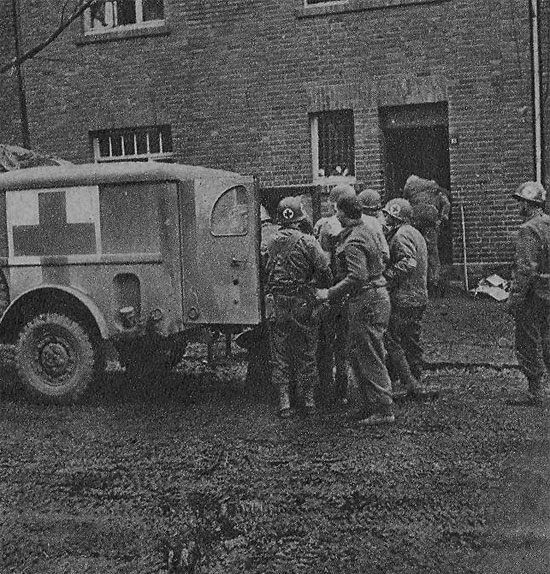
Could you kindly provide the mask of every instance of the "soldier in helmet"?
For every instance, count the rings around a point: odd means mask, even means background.
[[[427,280],[428,255],[426,242],[420,232],[411,225],[413,210],[409,202],[401,197],[389,201],[383,210],[386,221],[387,236],[390,252],[390,261],[385,273],[390,294],[391,304],[391,311],[388,330],[386,336],[386,345],[391,374],[400,379],[409,396],[416,398],[421,396],[419,381],[422,370],[422,358],[423,350],[420,343],[421,323],[428,301]]]
[[[363,221],[368,217],[372,217],[378,221],[382,226],[385,222],[381,211],[382,207],[381,197],[378,191],[368,188],[362,191],[358,196],[359,199],[362,205],[363,213]]]
[[[317,357],[320,381],[320,391],[324,399],[329,399],[328,393],[333,387],[337,400],[343,404],[347,404],[348,382],[346,354],[347,334],[347,305],[345,299],[341,299],[324,308],[320,316],[320,328]],[[338,201],[342,196],[357,197],[354,188],[347,184],[339,184],[332,188],[329,195],[329,203],[333,212],[332,216],[319,219],[314,228],[314,232],[329,262],[334,277],[336,272],[335,251],[339,235],[343,228],[336,214]]]
[[[380,249],[379,242],[385,240],[383,236],[377,236],[372,227],[365,224],[362,219],[362,205],[358,197],[344,196],[337,202],[338,217],[344,229],[340,237],[336,252],[338,267],[338,282],[328,290],[320,289],[317,293],[318,300],[331,302],[345,297],[349,298],[348,360],[364,401],[363,410],[360,414],[360,425],[374,425],[394,423],[394,416],[391,383],[386,366],[386,353],[384,345],[384,335],[388,324],[390,312],[390,301],[383,274],[386,262],[384,250]]]
[[[354,188],[348,184],[339,184],[330,189],[328,202],[332,212],[330,216],[321,218],[317,221],[314,227],[314,235],[319,241],[329,261],[331,261],[334,253],[334,249],[339,235],[342,230],[342,226],[338,219],[336,214],[337,210],[337,202],[344,194],[355,198],[356,194]]]
[[[441,264],[439,254],[439,227],[449,221],[451,205],[449,200],[443,189],[435,181],[422,178],[412,174],[406,181],[403,191],[403,197],[409,201],[414,211],[414,224],[420,230],[426,241],[428,249],[428,287],[430,294],[440,294]]]
[[[550,217],[544,213],[546,190],[538,182],[528,181],[519,186],[513,197],[518,201],[520,214],[524,222],[519,229],[516,241],[515,266],[508,306],[509,311],[515,319],[515,342],[517,358],[521,369],[528,381],[528,395],[526,400],[521,402],[537,405],[543,402],[543,377],[550,368]]]
[[[376,191],[372,189],[364,189],[358,196],[362,209],[362,221],[371,231],[373,237],[378,249],[382,254],[384,264],[387,265],[389,258],[389,250],[387,241],[384,234],[385,219],[380,208],[382,207],[380,194]]]
[[[318,382],[316,355],[318,336],[318,320],[315,311],[314,286],[329,287],[332,281],[332,275],[327,261],[318,242],[313,236],[299,230],[304,217],[299,197],[285,197],[279,203],[277,211],[280,229],[268,240],[265,253],[266,299],[266,312],[268,316],[272,359],[272,380],[279,388],[279,411],[282,418],[291,416],[290,390],[293,382],[303,393],[303,404],[306,414],[315,414],[314,392]]]

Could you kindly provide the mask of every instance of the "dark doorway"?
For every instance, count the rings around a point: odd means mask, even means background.
[[[388,107],[380,109],[380,119],[383,135],[385,178],[385,200],[401,196],[406,179],[413,174],[423,178],[434,180],[442,187],[448,191],[451,203],[448,122],[447,103]],[[440,256],[443,264],[452,264],[452,225],[451,221],[440,229]]]

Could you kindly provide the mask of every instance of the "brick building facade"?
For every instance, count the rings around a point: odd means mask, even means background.
[[[104,12],[70,27],[58,40],[24,66],[31,144],[42,150],[76,162],[154,155],[166,159],[257,174],[269,186],[335,181],[345,169],[350,180],[376,187],[388,197],[397,194],[409,172],[432,178],[451,190],[454,208],[454,262],[459,263],[462,256],[459,205],[464,205],[469,263],[496,267],[511,260],[513,234],[518,224],[515,202],[508,196],[521,181],[534,178],[529,3],[523,0],[183,0],[131,0],[132,12],[115,20],[112,1]],[[21,0],[21,35],[24,49],[38,42],[60,19],[56,0]],[[0,130],[14,141],[14,118],[0,113]]]

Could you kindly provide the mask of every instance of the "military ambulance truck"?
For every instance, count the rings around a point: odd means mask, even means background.
[[[187,340],[201,327],[233,329],[258,324],[261,320],[261,300],[259,290],[259,206],[253,178],[222,170],[173,164],[131,162],[44,167],[16,170],[0,175],[0,260],[5,280],[0,287],[1,312],[0,342],[15,345],[15,363],[19,381],[30,395],[53,402],[66,403],[79,399],[104,367],[107,344],[117,348],[121,364],[136,372],[151,370],[152,366],[171,366],[181,359]]]

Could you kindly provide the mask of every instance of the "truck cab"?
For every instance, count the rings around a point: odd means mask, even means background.
[[[15,362],[20,381],[30,394],[56,402],[71,402],[81,397],[103,365],[106,341],[117,347],[122,363],[129,367],[147,356],[147,362],[177,362],[191,333],[204,326],[227,328],[251,326],[261,322],[259,278],[259,203],[253,178],[222,170],[173,164],[127,162],[112,164],[91,164],[44,167],[16,170],[0,175],[0,262],[5,279],[4,307],[0,322],[0,341],[15,345]]]

